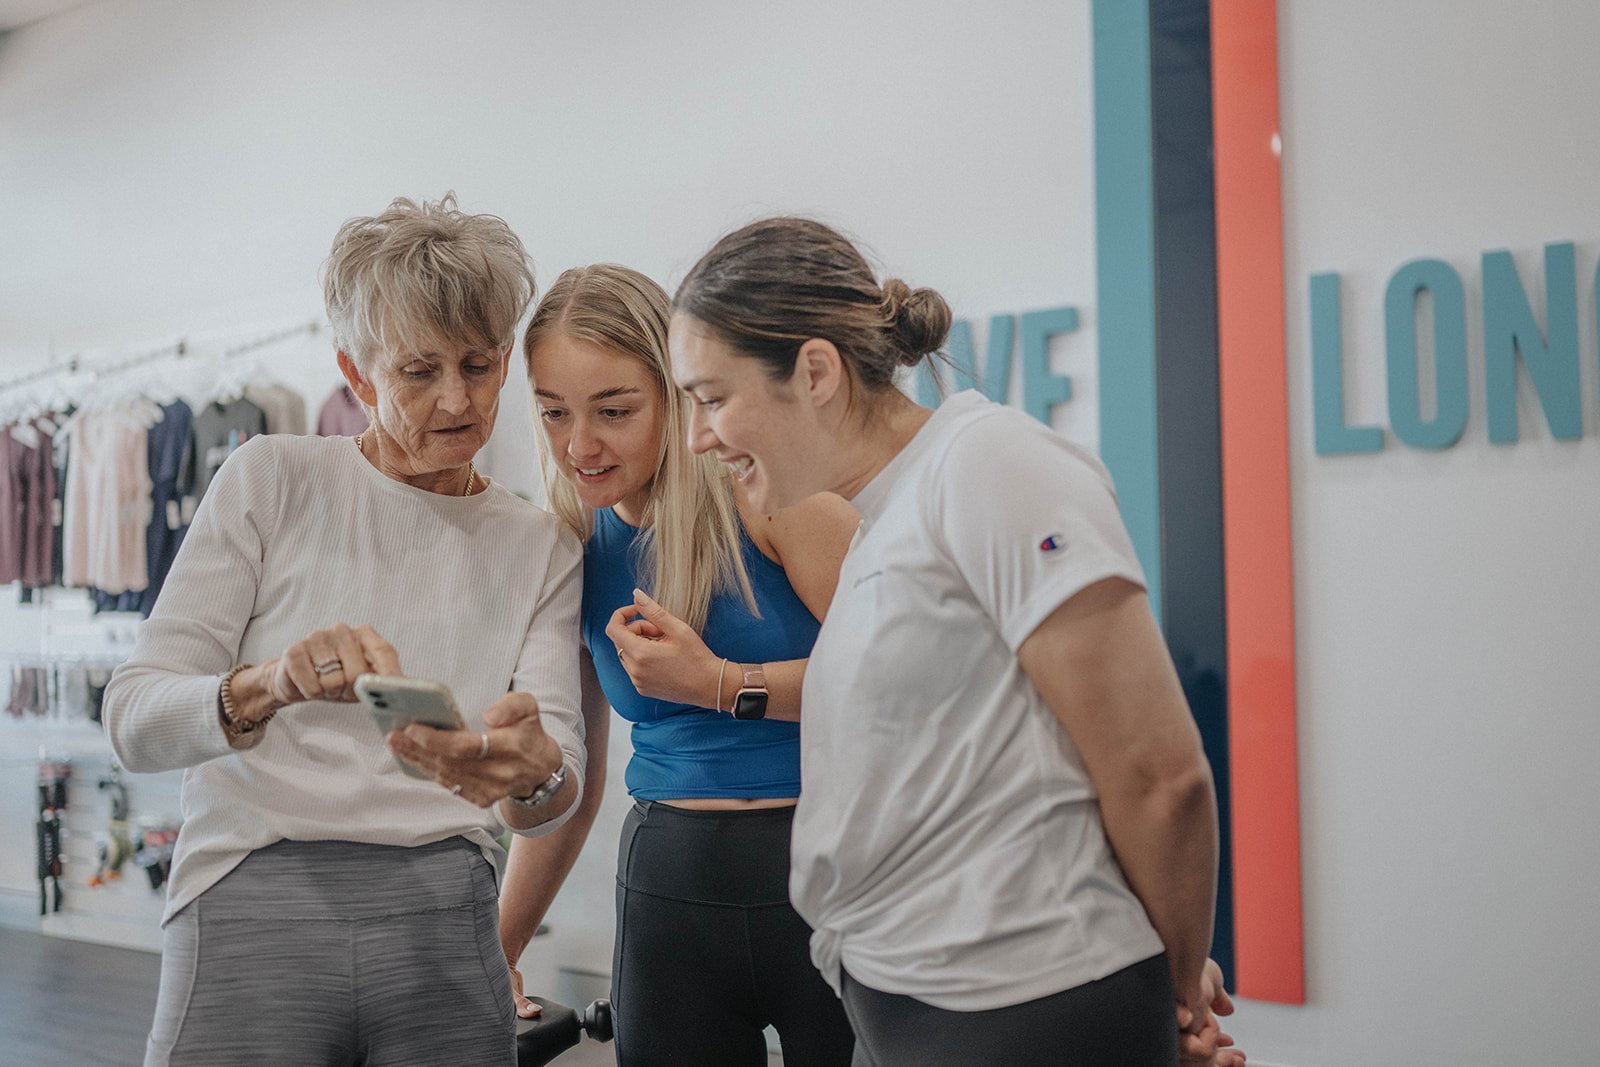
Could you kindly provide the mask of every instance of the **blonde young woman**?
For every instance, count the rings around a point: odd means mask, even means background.
[[[805,663],[858,518],[841,499],[823,495],[768,518],[751,513],[722,465],[686,450],[687,403],[667,378],[667,294],[640,273],[611,264],[566,271],[548,291],[528,327],[523,347],[534,392],[550,507],[585,541],[582,680],[586,708],[609,702],[631,725],[634,753],[625,775],[636,804],[625,820],[618,860],[617,929],[612,990],[619,1064],[687,1063],[703,1067],[756,1067],[767,1062],[763,1028],[777,1028],[788,1067],[843,1067],[851,1061],[853,1038],[840,1004],[809,961],[809,930],[788,901],[789,837],[799,785],[799,696]],[[605,739],[592,735],[584,807],[572,824],[542,841],[516,841],[501,906],[501,938],[513,968],[575,856],[599,802]]]

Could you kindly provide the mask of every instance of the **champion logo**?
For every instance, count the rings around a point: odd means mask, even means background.
[[[1057,551],[1065,546],[1064,534],[1055,533],[1046,537],[1039,543],[1039,547],[1042,552],[1048,553]]]

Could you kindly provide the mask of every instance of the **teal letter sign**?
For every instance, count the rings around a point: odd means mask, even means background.
[[[1554,438],[1570,440],[1582,437],[1574,245],[1568,242],[1545,247],[1546,335],[1541,332],[1509,251],[1485,252],[1482,263],[1483,280],[1485,372],[1490,440],[1496,443],[1514,443],[1519,437],[1516,406],[1517,364],[1520,355]]]
[[[1389,282],[1385,303],[1389,417],[1392,430],[1403,443],[1419,449],[1442,449],[1457,443],[1466,427],[1468,412],[1464,291],[1459,275],[1444,261],[1430,259],[1411,262],[1398,269]],[[1415,302],[1425,291],[1432,296],[1436,411],[1433,420],[1425,422],[1421,407]]]
[[[1332,272],[1312,276],[1310,280],[1311,334],[1315,448],[1318,454],[1375,452],[1383,447],[1383,432],[1377,427],[1351,427],[1344,422],[1344,387],[1342,358],[1340,277]]]

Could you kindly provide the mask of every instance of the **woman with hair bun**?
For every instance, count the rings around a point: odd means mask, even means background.
[[[1144,578],[1118,513],[1109,477],[1097,460],[1027,415],[967,391],[928,411],[894,387],[897,370],[914,366],[942,347],[952,316],[939,294],[892,279],[880,285],[860,252],[844,236],[813,220],[782,217],[755,222],[722,238],[688,273],[674,300],[669,343],[674,381],[691,398],[690,447],[726,463],[754,510],[769,514],[825,490],[851,501],[862,518],[804,677],[801,788],[792,844],[791,900],[813,929],[812,959],[845,1001],[861,1065],[1109,1063],[1175,1064],[1243,1061],[1213,1018],[1231,1009],[1208,951],[1218,850],[1215,795],[1198,735],[1144,592]]]

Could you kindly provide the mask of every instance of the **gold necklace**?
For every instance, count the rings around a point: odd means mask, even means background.
[[[473,495],[478,478],[473,461],[469,461],[469,475],[462,494],[463,497]],[[364,432],[356,435],[354,439],[355,447],[364,455],[362,447]]]

